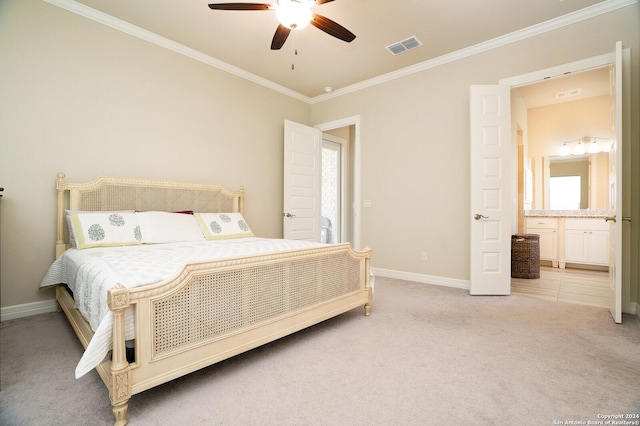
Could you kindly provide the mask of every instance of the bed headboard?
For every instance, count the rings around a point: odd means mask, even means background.
[[[68,236],[65,232],[65,210],[98,211],[132,210],[139,211],[163,211],[174,212],[183,211],[206,212],[243,212],[244,192],[243,186],[239,191],[233,192],[218,184],[209,184],[120,177],[99,177],[87,183],[72,183],[65,181],[65,173],[58,173],[56,187],[58,193],[56,245],[56,259],[70,246]]]

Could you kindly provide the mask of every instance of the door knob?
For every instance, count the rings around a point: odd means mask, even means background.
[[[474,217],[475,220],[486,219],[488,219],[488,217],[480,214],[475,214]]]
[[[284,213],[283,216],[288,218],[292,218],[296,216],[297,215],[293,214],[286,212],[288,213]]]
[[[613,221],[615,224],[616,220],[616,216],[615,215],[613,216],[607,217],[606,216],[605,221],[609,222],[607,221]]]

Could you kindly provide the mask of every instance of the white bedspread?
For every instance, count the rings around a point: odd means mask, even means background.
[[[76,368],[76,379],[93,369],[104,360],[112,346],[112,332],[113,316],[107,305],[107,291],[118,283],[130,288],[156,283],[172,277],[179,273],[184,265],[189,262],[221,259],[278,252],[323,246],[319,243],[289,240],[253,238],[189,242],[89,249],[81,250],[72,249],[68,250],[52,264],[42,282],[41,287],[64,283],[73,291],[76,306],[90,324],[95,333]],[[126,339],[134,339],[134,327],[131,307],[126,312]]]

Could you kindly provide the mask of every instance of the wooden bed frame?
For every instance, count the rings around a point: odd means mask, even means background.
[[[129,289],[119,284],[108,292],[108,305],[114,316],[112,357],[95,368],[108,388],[116,425],[125,425],[129,398],[133,395],[364,305],[365,315],[369,316],[372,297],[369,267],[370,249],[356,251],[347,243],[317,248],[207,262],[189,263],[176,277],[157,284]],[[58,193],[56,258],[69,248],[64,210],[101,211],[127,210],[148,211],[243,212],[244,190],[232,192],[219,185],[130,178],[100,177],[88,183],[77,184],[66,182],[64,173],[59,173],[56,185]],[[91,327],[74,306],[73,298],[64,285],[56,286],[56,298],[85,349],[93,335]],[[124,311],[131,306],[134,310],[135,332],[135,362],[129,363],[126,357]]]

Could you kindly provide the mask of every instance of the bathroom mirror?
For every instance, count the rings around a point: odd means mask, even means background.
[[[609,153],[599,153],[590,155],[572,156],[555,156],[545,157],[544,164],[549,166],[544,168],[543,193],[543,201],[544,209],[551,210],[598,209],[608,209],[609,163]],[[541,189],[534,186],[534,192]]]

